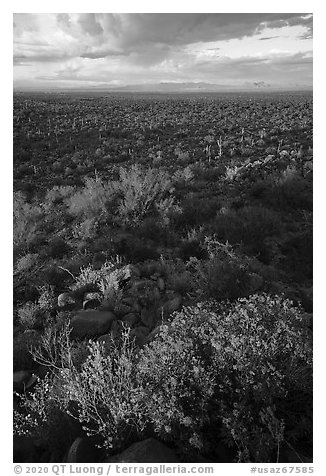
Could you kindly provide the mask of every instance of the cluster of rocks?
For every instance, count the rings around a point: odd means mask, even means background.
[[[118,270],[115,277],[119,287],[119,299],[102,299],[100,294],[95,292],[87,293],[83,296],[83,302],[79,309],[75,308],[71,323],[72,330],[71,335],[72,339],[98,338],[103,341],[112,337],[118,339],[124,328],[128,326],[131,330],[130,337],[135,339],[136,345],[141,346],[148,341],[150,335],[154,335],[158,327],[174,312],[180,309],[183,301],[182,296],[166,286],[166,281],[160,272],[155,272],[149,276],[142,275],[140,269],[133,265],[127,265]],[[63,309],[79,305],[74,298],[73,293],[64,293],[58,296],[58,306]]]

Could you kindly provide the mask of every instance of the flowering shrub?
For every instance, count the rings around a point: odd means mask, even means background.
[[[138,352],[130,338],[130,330],[125,328],[120,343],[113,340],[106,343],[90,342],[81,348],[70,342],[67,322],[61,329],[44,336],[41,348],[32,352],[36,361],[47,366],[54,376],[39,387],[24,401],[27,417],[16,415],[16,431],[50,431],[54,415],[61,411],[79,421],[87,435],[98,437],[99,445],[109,451],[115,452],[128,445],[133,439],[150,431],[179,448],[185,458],[195,451],[218,460],[217,443],[223,442],[231,446],[238,461],[277,462],[283,445],[294,446],[310,425],[311,417],[312,355],[310,339],[301,310],[293,306],[291,302],[278,296],[255,295],[232,303],[203,302],[175,313],[173,321],[162,327],[151,343]]]
[[[278,297],[254,295],[247,299],[240,299],[232,304],[219,304],[206,303],[184,309],[176,315],[170,327],[162,327],[159,335],[142,352],[138,369],[145,384],[147,410],[155,430],[160,437],[181,445],[183,451],[213,451],[216,438],[223,436],[229,444],[237,445],[239,461],[276,461],[281,441],[291,444],[292,422],[287,406],[289,393],[294,391],[306,397],[306,404],[301,407],[296,423],[301,419],[309,418],[309,390],[311,383],[311,347],[304,329],[301,312],[288,301]],[[207,431],[207,426],[216,428],[213,440]]]

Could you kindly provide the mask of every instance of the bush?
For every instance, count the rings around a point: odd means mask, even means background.
[[[111,188],[110,184],[105,184],[98,176],[94,179],[86,176],[84,188],[74,194],[66,199],[70,214],[77,217],[81,217],[85,219],[91,219],[107,213],[107,204],[112,199],[114,194]]]
[[[76,437],[80,434],[81,430],[77,422],[76,422],[68,416],[61,404],[60,399],[55,396],[57,383],[54,378],[48,374],[43,380],[39,380],[30,396],[25,395],[19,396],[21,406],[25,412],[14,411],[14,434],[28,436],[36,438],[48,452],[55,461],[61,461],[65,453]]]
[[[35,331],[28,331],[18,335],[14,337],[13,344],[13,371],[28,370],[34,370],[38,366],[35,362],[33,358],[31,353],[31,349],[39,345],[41,339],[40,334]]]
[[[208,255],[208,259],[199,261],[197,258],[191,258],[187,264],[188,269],[192,272],[192,277],[193,285],[198,291],[199,296],[203,299],[208,299],[212,298],[220,301],[230,299],[235,299],[249,295],[251,290],[251,285],[250,274],[252,263],[251,259],[235,252],[230,245],[221,243],[213,235],[205,238],[203,248]]]
[[[18,320],[21,325],[24,329],[33,329],[37,327],[39,323],[40,314],[38,305],[32,302],[26,302],[24,305],[19,308],[18,309]]]
[[[217,213],[220,208],[220,205],[216,198],[207,198],[203,199],[195,196],[193,194],[189,194],[183,202],[182,205],[182,213],[176,219],[176,227],[181,228],[196,226],[203,224],[215,217]]]
[[[44,334],[41,348],[32,352],[36,361],[48,367],[53,376],[45,380],[30,396],[26,396],[22,406],[27,410],[27,418],[17,417],[16,430],[50,434],[56,423],[52,416],[63,412],[80,422],[87,435],[97,436],[99,444],[110,452],[117,452],[139,437],[153,433],[179,448],[186,459],[196,451],[217,461],[219,457],[216,448],[221,441],[231,445],[238,454],[238,461],[277,462],[282,445],[297,446],[303,438],[311,439],[311,417],[312,357],[311,344],[303,313],[289,301],[277,296],[254,295],[249,298],[230,303],[207,302],[186,308],[175,314],[172,323],[161,327],[154,340],[140,351],[136,351],[128,329],[124,330],[120,343],[113,340],[105,343],[91,342],[82,347],[71,342],[69,323],[65,323],[60,329],[53,328]]]
[[[144,170],[138,165],[133,165],[130,170],[124,168],[120,168],[120,179],[117,185],[117,190],[121,198],[118,208],[118,219],[121,224],[135,226],[146,216],[154,210],[154,206],[159,207],[162,200],[172,198],[168,196],[172,190],[172,183],[169,177],[164,171],[151,169]],[[170,203],[170,209],[174,204]],[[166,214],[166,206],[164,211]]]
[[[222,438],[237,449],[239,461],[276,462],[281,444],[295,444],[294,427],[299,428],[302,423],[311,424],[310,402],[311,394],[311,344],[305,330],[301,311],[293,307],[290,301],[277,297],[254,295],[247,299],[241,299],[232,304],[219,304],[206,303],[184,309],[176,314],[170,327],[163,326],[153,342],[142,350],[139,365],[139,371],[145,390],[146,411],[158,436],[181,447],[182,451],[190,453],[196,450],[213,456],[217,441]],[[295,403],[291,402],[290,394],[294,394],[304,402],[298,411],[294,421]]]
[[[81,423],[83,431],[89,436],[96,436],[99,446],[116,452],[126,445],[145,424],[145,418],[143,410],[144,404],[142,400],[141,381],[136,378],[136,370],[135,347],[129,336],[130,329],[123,330],[121,342],[117,343],[113,340],[105,345],[98,342],[89,342],[87,348],[73,345],[69,338],[70,332],[69,327],[66,323],[61,330],[50,330],[44,337],[42,345],[34,354],[35,359],[40,363],[49,367],[53,376],[40,383],[31,396],[23,399],[23,405],[28,412],[29,418],[24,420],[17,414],[16,431],[32,434],[39,433],[51,433],[51,428],[56,431],[53,420],[52,415],[62,411]]]
[[[222,209],[212,224],[212,230],[221,241],[233,244],[243,244],[247,252],[251,254],[259,254],[263,252],[263,242],[265,238],[273,236],[280,231],[280,220],[277,213],[264,207],[258,206],[247,206],[236,210],[226,209]]]
[[[68,254],[71,249],[70,247],[62,237],[57,236],[49,240],[48,245],[46,251],[49,257],[56,258],[61,258],[65,255]]]
[[[21,250],[27,251],[32,244],[32,242],[39,230],[42,229],[44,214],[42,208],[37,205],[30,204],[26,202],[24,196],[20,191],[14,194],[13,205],[13,240],[14,248]]]

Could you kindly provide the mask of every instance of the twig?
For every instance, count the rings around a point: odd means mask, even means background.
[[[75,281],[76,279],[76,277],[72,274],[74,273],[72,273],[67,269],[61,266],[58,266],[58,268],[62,270],[67,272]]]

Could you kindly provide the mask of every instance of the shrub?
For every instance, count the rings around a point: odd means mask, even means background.
[[[57,304],[57,301],[53,286],[45,285],[39,288],[40,295],[38,301],[39,308],[44,311],[49,311],[55,308]]]
[[[36,235],[38,230],[42,229],[42,218],[44,218],[44,214],[42,208],[37,205],[30,204],[26,202],[24,196],[20,191],[14,194],[13,205],[13,241],[14,247],[23,250],[28,250],[31,245],[32,247],[32,242]]]
[[[15,267],[15,273],[22,273],[26,272],[30,270],[34,267],[38,260],[39,256],[38,254],[27,253],[19,258],[16,262]]]
[[[121,198],[118,208],[118,219],[120,223],[133,226],[137,224],[154,209],[154,205],[159,203],[164,199],[170,198],[169,195],[172,191],[172,184],[170,179],[164,171],[151,169],[144,170],[138,165],[133,165],[130,170],[124,168],[120,168],[120,179],[117,185],[117,190]]]
[[[27,370],[31,370],[35,369],[36,365],[31,353],[32,348],[39,345],[41,339],[40,334],[35,331],[28,331],[18,335],[14,337],[13,342],[13,371]]]
[[[33,437],[42,443],[42,444],[56,461],[61,461],[67,449],[80,432],[79,425],[68,416],[61,404],[60,399],[56,397],[56,392],[57,382],[53,376],[47,374],[43,380],[39,380],[34,389],[28,396],[26,394],[19,396],[21,409],[22,408],[24,412],[14,411],[14,434]]]
[[[33,329],[38,326],[40,316],[39,309],[38,305],[32,302],[26,302],[24,305],[19,308],[18,309],[18,320],[21,325],[24,329]]]
[[[205,223],[215,217],[217,212],[220,208],[220,205],[216,198],[207,198],[203,199],[199,197],[194,196],[194,194],[189,194],[182,203],[182,213],[176,219],[176,224],[179,228],[192,227],[200,225]]]
[[[94,216],[97,217],[102,214],[107,215],[107,203],[112,199],[114,194],[111,188],[110,184],[105,184],[98,176],[94,179],[86,176],[84,188],[74,194],[66,199],[70,214],[74,216],[81,217],[85,219],[92,219]]]
[[[252,254],[256,254],[261,253],[264,239],[272,236],[280,231],[280,220],[277,213],[267,208],[259,206],[246,206],[237,210],[223,209],[219,213],[212,224],[212,230],[220,240],[224,242],[228,241],[232,244],[244,244],[246,251]]]
[[[238,253],[236,253],[230,245],[221,243],[213,236],[205,237],[205,242],[201,245],[209,258],[205,260],[199,260],[195,258],[191,258],[187,264],[187,268],[192,274],[193,287],[196,288],[201,299],[207,299],[212,298],[220,301],[228,299],[234,299],[248,295],[250,291],[250,281],[251,259]]]
[[[181,243],[180,250],[180,257],[185,261],[186,261],[191,257],[195,257],[199,259],[207,258],[207,253],[202,244],[199,240],[193,239],[187,239],[189,240],[185,240]]]
[[[46,250],[49,257],[56,258],[61,258],[69,252],[71,248],[70,247],[62,237],[57,236],[49,240],[47,250]]]
[[[130,329],[125,329],[122,334],[122,340],[118,343],[113,340],[107,344],[96,342],[88,342],[85,359],[85,347],[82,351],[84,356],[81,361],[77,354],[77,362],[75,352],[80,354],[81,348],[74,349],[69,337],[69,328],[67,324],[59,331],[53,331],[43,338],[42,346],[33,354],[38,362],[52,369],[54,377],[48,380],[37,388],[32,397],[25,399],[24,405],[31,415],[31,420],[26,423],[33,432],[38,426],[38,431],[52,427],[53,423],[50,418],[53,406],[58,410],[62,410],[82,424],[82,428],[88,436],[98,436],[98,445],[114,452],[122,448],[145,424],[144,404],[142,398],[142,383],[136,376],[136,370],[135,346],[129,337]]]
[[[45,203],[49,206],[58,205],[58,204],[62,204],[64,200],[72,195],[75,191],[74,187],[68,186],[54,186],[52,189],[47,192],[45,199]]]
[[[163,326],[153,342],[142,350],[139,365],[139,372],[144,384],[146,409],[158,437],[180,446],[183,452],[192,452],[196,449],[203,453],[213,455],[217,440],[222,438],[237,449],[239,461],[276,462],[281,444],[295,444],[294,428],[311,421],[310,405],[311,389],[311,344],[304,328],[302,312],[293,306],[290,301],[276,297],[254,295],[247,299],[240,299],[232,304],[201,303],[194,307],[185,308],[175,316],[170,327]],[[293,413],[297,410],[290,397],[294,392],[303,402],[293,421]]]

